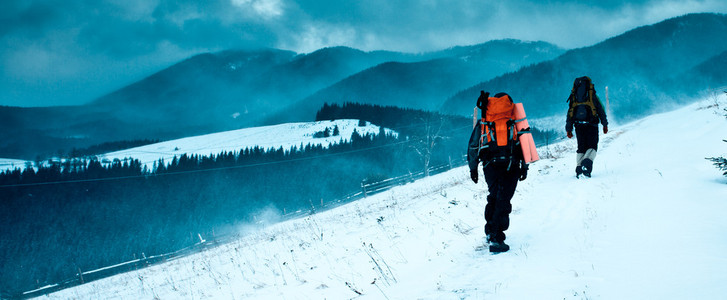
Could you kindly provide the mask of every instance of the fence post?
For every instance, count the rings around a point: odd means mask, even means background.
[[[612,121],[613,120],[613,116],[612,116],[610,108],[610,104],[609,95],[608,86],[605,87],[606,105],[606,112],[607,116],[611,116]]]
[[[80,283],[83,284],[84,284],[83,274],[80,268],[81,267],[77,267],[80,280]]]
[[[476,127],[477,121],[477,109],[479,108],[475,107],[474,106],[473,121],[473,128]]]
[[[366,197],[367,197],[367,194],[364,182],[366,181],[364,180],[362,180],[361,184],[363,196]]]

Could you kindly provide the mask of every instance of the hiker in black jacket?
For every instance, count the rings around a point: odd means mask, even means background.
[[[597,95],[590,78],[585,76],[575,79],[572,91],[568,99],[569,105],[565,127],[568,139],[573,137],[574,126],[577,140],[577,165],[575,170],[577,179],[582,174],[588,177],[591,177],[593,162],[596,156],[599,137],[598,128],[599,120],[603,127],[603,132],[605,135],[608,131],[608,123],[606,113]]]
[[[477,168],[481,161],[483,165],[483,172],[488,188],[487,202],[484,215],[486,221],[485,230],[490,252],[504,252],[509,250],[509,246],[504,243],[506,236],[504,232],[509,226],[509,214],[512,209],[511,200],[514,194],[518,181],[525,180],[527,176],[528,166],[524,161],[522,150],[519,144],[515,144],[504,154],[484,139],[485,144],[481,144],[481,139],[483,128],[481,119],[474,128],[469,141],[467,155],[471,179],[477,184],[479,176]],[[488,98],[489,94],[481,94],[480,99],[494,99],[506,97],[512,103],[510,96],[504,93],[499,93],[493,98]],[[481,103],[478,99],[478,108]],[[487,107],[486,102],[482,107]],[[482,147],[489,143],[488,147]]]

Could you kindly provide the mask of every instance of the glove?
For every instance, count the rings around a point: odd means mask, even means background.
[[[608,130],[608,126],[607,125],[603,125],[603,133],[606,134],[607,134]]]
[[[478,171],[475,169],[471,170],[470,171],[470,176],[473,182],[476,183],[478,182]]]
[[[567,136],[568,138],[572,138],[573,137],[573,133],[571,132],[567,132]]]
[[[522,181],[526,179],[527,177],[528,168],[527,165],[523,167],[522,166],[520,174],[519,181]]]

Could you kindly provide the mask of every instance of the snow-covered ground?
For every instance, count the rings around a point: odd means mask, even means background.
[[[540,130],[547,131],[553,131],[560,132],[565,130],[565,118],[566,120],[565,114],[561,115],[547,117],[534,119],[530,120],[529,118],[528,122],[531,126]]]
[[[0,172],[1,172],[5,170],[12,170],[17,168],[22,169],[24,169],[28,163],[32,164],[32,162],[24,160],[14,159],[4,158],[0,158]]]
[[[294,146],[299,147],[309,145],[321,145],[326,148],[331,144],[349,140],[355,129],[360,135],[371,134],[375,135],[379,133],[379,126],[367,122],[365,126],[358,126],[359,120],[341,119],[342,120],[292,123],[248,128],[190,137],[147,145],[100,155],[97,156],[100,161],[111,162],[115,159],[134,158],[139,160],[150,169],[154,168],[154,163],[161,159],[168,163],[176,156],[197,154],[203,156],[216,155],[224,151],[239,151],[246,148],[252,148],[256,146],[266,150],[282,148],[287,151]],[[23,160],[7,159],[0,159],[0,170],[19,168],[25,168],[27,162]],[[328,127],[332,136],[324,138],[313,138],[315,133],[324,131]],[[340,134],[333,137],[333,128],[338,126]],[[388,134],[398,134],[389,129],[385,129]]]
[[[342,120],[293,123],[248,128],[204,135],[185,138],[113,152],[98,156],[100,160],[111,160],[132,157],[138,159],[149,168],[153,167],[153,163],[161,158],[167,163],[171,161],[174,156],[178,157],[185,153],[189,155],[196,154],[205,156],[216,155],[224,151],[236,151],[257,146],[266,150],[281,148],[288,150],[294,146],[299,147],[309,145],[321,145],[326,148],[331,144],[349,140],[355,129],[360,135],[369,134],[377,135],[380,127],[367,122],[365,126],[358,126],[359,120],[344,119]],[[340,135],[323,138],[313,138],[314,134],[329,128],[331,135],[335,126],[339,127]],[[394,133],[387,129],[386,133]]]
[[[471,182],[465,166],[318,214],[263,227],[240,228],[240,240],[195,255],[97,281],[42,297],[55,299],[465,299],[724,299],[727,295],[727,221],[723,215],[727,208],[727,179],[705,157],[727,155],[727,121],[723,115],[727,100],[718,108],[705,101],[672,112],[656,115],[622,126],[612,126],[608,135],[602,135],[592,179],[574,178],[575,139],[539,149],[542,160],[531,165],[528,179],[520,183],[514,198],[507,242],[512,251],[496,255],[475,248],[483,243],[483,213],[487,191],[482,179],[478,185]]]

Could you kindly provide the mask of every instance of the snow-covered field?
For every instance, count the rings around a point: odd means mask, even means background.
[[[168,164],[174,156],[178,157],[184,154],[191,155],[195,154],[205,156],[216,155],[224,151],[236,151],[257,146],[265,150],[282,148],[289,151],[292,146],[321,145],[326,148],[331,144],[349,140],[355,129],[360,135],[371,134],[375,135],[379,133],[379,126],[367,122],[365,126],[358,126],[359,120],[341,119],[342,120],[292,123],[248,128],[190,137],[157,143],[100,155],[97,156],[100,161],[111,162],[115,159],[134,158],[139,160],[151,170],[159,159],[163,159]],[[25,168],[27,161],[21,160],[0,158],[0,172],[6,169]],[[332,136],[323,138],[313,138],[315,133],[324,131],[328,127]],[[338,126],[340,134],[333,137],[333,128]],[[385,129],[388,134],[398,134],[389,129]]]
[[[466,166],[381,193],[325,212],[264,227],[240,229],[239,240],[202,253],[60,291],[41,298],[58,299],[473,299],[725,299],[727,292],[727,219],[727,179],[705,157],[727,155],[727,121],[723,115],[727,100],[719,107],[711,106],[714,102],[705,101],[621,126],[612,126],[608,135],[601,135],[599,154],[595,161],[593,179],[574,178],[575,139],[539,149],[542,160],[531,165],[528,179],[520,183],[514,198],[510,229],[506,233],[512,251],[496,255],[474,249],[483,243],[483,213],[487,191],[483,180],[478,184],[471,183]]]
[[[5,170],[12,170],[17,168],[22,169],[26,168],[26,164],[31,163],[31,162],[24,160],[14,159],[4,158],[0,158],[0,172],[1,172]]]
[[[367,122],[366,126],[358,126],[359,120],[344,119],[344,120],[292,123],[248,128],[185,138],[114,152],[99,156],[100,161],[106,159],[111,160],[132,157],[138,159],[149,168],[153,167],[153,163],[161,158],[167,163],[171,161],[174,156],[178,157],[185,153],[189,155],[196,154],[205,156],[216,155],[224,151],[236,151],[257,146],[266,150],[281,148],[288,150],[294,146],[299,147],[309,145],[321,145],[326,148],[331,144],[349,140],[355,129],[360,135],[369,134],[377,135],[380,127]],[[340,135],[323,138],[314,138],[313,135],[317,132],[321,132],[328,128],[332,134],[335,126],[339,127]],[[386,133],[393,133],[390,129]]]
[[[560,115],[535,119],[530,120],[528,117],[528,122],[531,126],[540,130],[546,131],[550,130],[553,131],[560,132],[565,130],[565,114]]]

